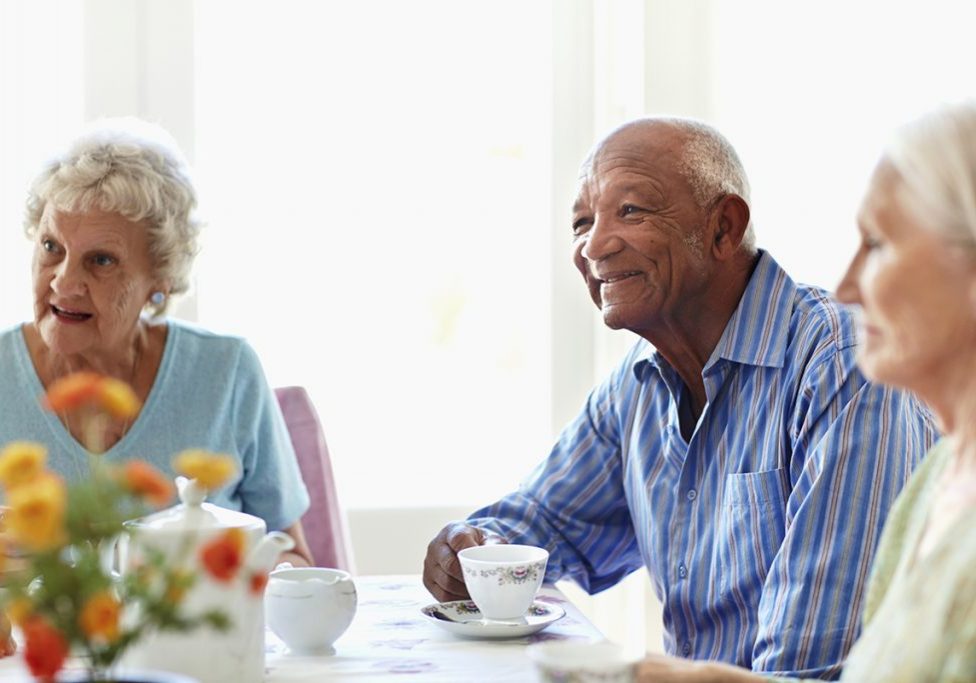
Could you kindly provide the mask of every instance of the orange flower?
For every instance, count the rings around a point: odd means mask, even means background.
[[[62,668],[69,651],[68,643],[62,634],[45,620],[36,616],[29,619],[22,627],[25,640],[24,660],[33,676],[38,679],[46,681],[53,681],[56,675]]]
[[[60,412],[71,411],[88,404],[93,401],[97,393],[97,388],[101,377],[93,372],[77,372],[55,381],[49,386],[45,399],[45,407],[54,412]]]
[[[191,479],[195,479],[200,486],[209,490],[215,489],[227,481],[236,471],[236,464],[233,458],[229,455],[213,453],[202,449],[187,449],[178,454],[173,461],[173,467],[179,473]]]
[[[133,492],[143,497],[157,507],[161,507],[170,501],[173,496],[173,488],[171,483],[158,469],[143,461],[137,460],[126,461],[122,469],[123,480],[125,485]]]
[[[231,528],[205,544],[201,550],[201,561],[204,567],[214,579],[224,582],[231,580],[243,563],[245,535],[240,528]]]
[[[21,441],[16,441],[7,445],[0,453],[0,483],[9,491],[21,485],[35,480],[43,471],[47,454],[47,450],[43,445],[31,442]]]
[[[133,417],[138,413],[140,406],[138,399],[128,384],[114,378],[102,376],[92,372],[77,372],[55,381],[48,389],[45,399],[45,408],[55,412],[69,412],[88,405],[96,405],[109,413],[118,419],[127,419]]]
[[[20,545],[28,549],[36,551],[47,550],[61,543],[64,537],[64,522],[66,499],[66,488],[62,478],[50,473],[44,473],[35,481],[21,486],[10,492],[9,499],[10,511],[5,517],[12,537]]]
[[[251,574],[249,582],[249,590],[254,595],[262,595],[269,579],[267,572],[256,572]]]
[[[86,637],[112,643],[119,637],[119,621],[121,606],[118,600],[108,591],[100,591],[87,599],[78,617],[79,626]]]

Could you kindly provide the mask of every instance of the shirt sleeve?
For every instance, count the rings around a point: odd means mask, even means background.
[[[521,485],[518,491],[472,514],[468,523],[497,532],[511,542],[545,547],[550,552],[546,581],[570,577],[591,594],[610,587],[643,564],[639,551],[623,487],[619,424],[613,406],[614,380],[612,376],[591,392],[582,411],[574,421],[564,429],[550,454]]]
[[[758,611],[758,629],[751,660],[754,672],[802,678],[836,678],[857,635],[863,595],[886,514],[914,468],[931,445],[934,435],[928,412],[909,395],[866,382],[854,365],[854,348],[838,349],[810,367],[802,384],[790,431],[794,446],[789,471],[792,488],[786,503],[786,534],[765,578]]]
[[[242,343],[236,373],[234,403],[235,436],[242,461],[243,472],[238,488],[243,511],[264,518],[269,530],[279,530],[287,528],[299,520],[309,506],[309,497],[299,470],[294,450],[276,399],[266,380],[257,355],[248,344]]]

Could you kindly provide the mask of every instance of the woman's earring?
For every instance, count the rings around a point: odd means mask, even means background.
[[[150,301],[153,305],[158,306],[162,305],[165,300],[165,294],[161,291],[154,291],[150,297]]]

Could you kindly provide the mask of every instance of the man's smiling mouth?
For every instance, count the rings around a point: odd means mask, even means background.
[[[622,281],[629,278],[641,275],[640,271],[629,271],[627,272],[612,273],[603,277],[597,277],[598,281],[603,284],[611,284]]]

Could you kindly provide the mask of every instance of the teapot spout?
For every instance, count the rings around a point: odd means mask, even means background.
[[[273,531],[264,536],[249,554],[246,565],[254,571],[268,572],[273,568],[280,554],[292,549],[295,545],[293,539],[288,534],[278,531]]]

